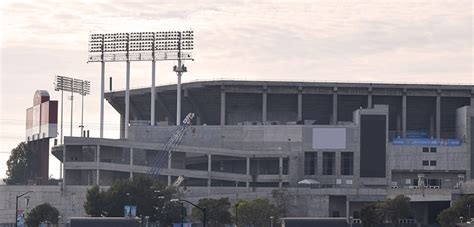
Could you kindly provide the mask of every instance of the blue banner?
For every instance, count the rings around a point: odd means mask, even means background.
[[[125,205],[124,208],[124,217],[127,218],[135,218],[136,216],[137,206],[135,206]]]
[[[398,138],[394,138],[392,142],[393,146],[394,145],[423,146],[461,146],[461,141],[457,139],[438,139],[418,138],[412,138],[408,139]]]

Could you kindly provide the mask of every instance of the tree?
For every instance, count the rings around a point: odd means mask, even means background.
[[[27,184],[29,179],[31,179],[34,175],[33,171],[35,163],[35,156],[30,148],[27,143],[21,141],[16,148],[12,149],[11,154],[7,162],[7,169],[6,174],[7,178],[3,180],[5,183],[10,185],[13,184]]]
[[[25,221],[27,225],[31,227],[35,227],[39,226],[42,222],[46,222],[54,224],[58,224],[59,211],[54,207],[47,203],[46,203],[39,205],[34,208],[29,212],[27,217]]]
[[[457,200],[453,206],[444,210],[438,215],[437,219],[438,223],[442,226],[454,226],[455,224],[460,222],[460,217],[464,217],[468,218],[469,216],[469,209],[468,205],[474,205],[474,195],[470,195],[468,196],[464,196]],[[471,209],[474,209],[474,207],[471,207]]]
[[[155,184],[151,178],[143,175],[138,175],[131,180],[123,180],[117,181],[106,191],[100,191],[99,187],[95,186],[88,190],[84,207],[87,214],[91,216],[124,217],[124,205],[130,205],[137,206],[137,216],[149,216],[151,221],[160,220],[162,224],[167,225],[171,223],[180,221],[180,205],[170,202],[175,190],[171,188],[167,188],[159,184]]]
[[[210,227],[216,227],[223,226],[231,223],[231,214],[229,211],[231,205],[228,198],[215,199],[209,198],[205,198],[200,200],[199,200],[197,205],[201,207],[206,208],[207,217],[207,221]],[[202,223],[203,217],[203,212],[199,209],[195,207],[192,210],[192,216],[195,221],[201,221]]]
[[[240,201],[237,209],[239,224],[248,225],[252,225],[256,227],[268,226],[270,222],[270,217],[274,217],[275,221],[280,216],[278,208],[272,204],[271,204],[269,200],[267,199],[258,198],[258,199],[247,201]]]
[[[382,224],[384,220],[384,210],[383,206],[384,206],[383,202],[371,202],[373,203],[365,204],[361,209],[360,217],[363,224],[367,227],[373,226],[377,224]]]
[[[392,199],[388,199],[384,201],[373,202],[365,205],[361,208],[361,219],[364,226],[371,226],[379,224],[382,224],[386,221],[390,221],[393,223],[397,223],[399,219],[404,219],[408,218],[412,216],[410,205],[410,198],[403,195],[399,195]]]
[[[106,196],[106,192],[100,190],[98,186],[93,187],[87,191],[86,200],[84,207],[86,213],[93,217],[99,217],[103,215],[103,212],[106,204],[105,201]]]
[[[412,214],[410,206],[410,198],[403,195],[398,195],[393,199],[389,199],[385,201],[385,207],[387,216],[387,220],[388,219],[392,221],[392,223],[396,223],[399,219],[406,219],[412,216]]]

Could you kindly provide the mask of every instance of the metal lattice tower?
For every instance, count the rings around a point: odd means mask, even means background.
[[[155,156],[153,160],[151,170],[150,168],[149,173],[153,178],[157,179],[160,174],[161,167],[164,161],[171,159],[171,154],[173,153],[177,146],[181,141],[187,128],[191,122],[194,116],[194,113],[189,113],[182,122],[175,130],[164,146],[161,148],[159,153]]]

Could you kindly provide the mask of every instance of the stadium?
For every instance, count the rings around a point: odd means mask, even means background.
[[[217,80],[182,84],[181,115],[177,120],[177,85],[157,86],[153,106],[151,88],[130,89],[129,123],[125,123],[126,91],[107,92],[104,97],[120,115],[120,139],[65,137],[63,145],[53,147],[52,152],[64,165],[63,192],[73,191],[79,201],[84,199],[87,187],[92,185],[109,186],[116,180],[133,178],[136,174],[148,174],[153,165],[153,159],[160,153],[179,122],[189,113],[195,114],[180,143],[162,166],[158,179],[169,186],[179,181],[182,195],[193,202],[203,197],[228,197],[234,202],[240,199],[263,197],[272,198],[272,191],[280,190],[288,201],[288,217],[332,217],[359,218],[361,206],[368,202],[381,200],[403,194],[409,197],[416,213],[426,218],[418,221],[424,224],[435,223],[436,215],[462,194],[473,194],[474,188],[469,182],[474,174],[474,87],[466,85],[387,84],[250,81]],[[73,210],[68,215],[83,214]]]

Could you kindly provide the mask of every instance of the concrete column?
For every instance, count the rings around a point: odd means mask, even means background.
[[[350,203],[346,195],[346,218],[349,222],[349,217],[351,216],[350,213]]]
[[[246,173],[247,177],[250,177],[250,157],[246,157]],[[249,188],[250,182],[248,179],[246,182],[246,188]]]
[[[317,158],[316,162],[317,160],[316,173],[314,174],[319,175],[323,175],[323,153],[324,152],[320,151],[318,152],[317,153]]]
[[[155,104],[156,99],[155,80],[155,74],[156,68],[155,66],[156,62],[154,59],[152,62],[152,71],[151,96],[151,103],[150,101],[151,106],[151,110],[150,114],[151,116],[150,121],[150,125],[153,126],[155,125]],[[153,50],[153,59],[155,56],[155,54]]]
[[[171,186],[171,169],[172,159],[172,155],[170,152],[168,155],[168,186]]]
[[[120,137],[121,139],[125,137],[124,133],[125,131],[124,132],[125,128],[125,118],[123,114],[120,114]]]
[[[126,81],[125,100],[125,110],[124,133],[124,138],[128,138],[129,119],[130,115],[130,61],[127,61],[126,64]]]
[[[432,138],[436,137],[435,136],[435,117],[433,113],[432,114],[431,116],[430,114],[429,121],[429,136]]]
[[[279,188],[282,188],[282,184],[283,170],[283,157],[279,157]]]
[[[471,91],[471,93],[470,106],[474,106],[474,88],[472,88]]]
[[[300,86],[298,89],[298,101],[297,99],[298,104],[297,115],[297,120],[300,121],[302,120],[302,90]]]
[[[210,193],[211,184],[211,180],[212,164],[212,155],[210,154],[208,154],[208,180],[207,184],[208,188],[208,193]]]
[[[336,87],[334,87],[333,92],[334,92],[333,95],[333,103],[332,112],[333,110],[332,117],[332,124],[335,125],[336,125],[338,120],[337,121],[338,116],[337,116],[338,99],[337,92],[338,88]]]
[[[397,129],[397,137],[401,137],[402,135],[401,126],[402,128],[401,124],[402,124],[401,120],[401,116],[399,113],[397,116],[397,123],[396,127],[397,125],[396,131]]]
[[[267,87],[265,86],[263,87],[262,98],[263,98],[262,101],[262,124],[266,124],[267,118]]]
[[[372,94],[372,87],[369,87],[368,92],[368,102],[367,106],[368,108],[372,108],[373,106],[373,102],[372,97],[373,99]]]
[[[402,102],[402,137],[405,138],[406,138],[407,128],[407,93],[406,87],[403,91]]]
[[[341,152],[335,152],[335,170],[334,172],[336,176],[342,175],[341,174]]]
[[[96,183],[99,187],[100,185],[100,169],[99,171],[100,163],[100,147],[101,146],[97,145],[96,162],[96,181],[97,181]]]
[[[133,157],[134,149],[132,148],[130,148],[130,179],[133,180]]]
[[[225,125],[225,115],[226,109],[225,111],[226,103],[226,95],[224,86],[222,86],[221,89],[221,98],[220,119],[220,124],[221,126]]]
[[[441,90],[438,90],[436,100],[436,137],[437,139],[441,139]]]

